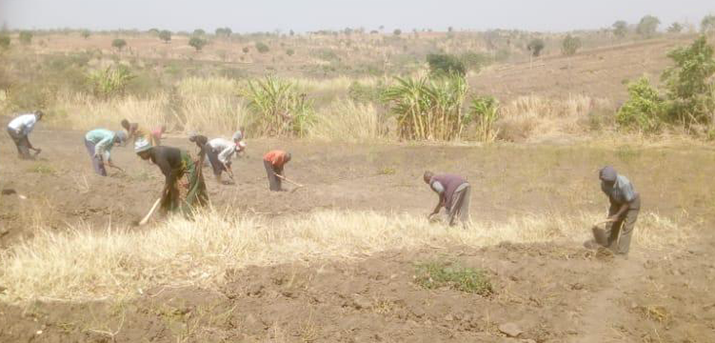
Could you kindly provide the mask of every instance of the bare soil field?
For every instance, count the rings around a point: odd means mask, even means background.
[[[694,147],[652,148],[615,143],[611,146],[584,146],[531,145],[445,146],[384,144],[348,144],[294,140],[248,139],[248,155],[235,161],[237,186],[220,186],[205,168],[211,203],[217,208],[270,218],[290,218],[321,209],[368,210],[386,214],[406,213],[425,217],[437,199],[420,179],[424,170],[463,173],[472,185],[472,217],[497,222],[533,214],[562,215],[605,211],[607,201],[598,188],[597,169],[610,163],[633,181],[643,200],[643,212],[667,218],[681,225],[695,228],[688,244],[662,249],[643,249],[636,243],[628,260],[613,256],[606,250],[583,249],[581,240],[520,244],[504,242],[495,246],[437,245],[407,250],[393,250],[344,259],[312,259],[293,263],[228,270],[218,288],[164,287],[142,290],[140,297],[74,302],[46,299],[0,304],[0,342],[405,342],[710,342],[715,341],[715,295],[711,292],[715,277],[714,240],[711,231],[715,202],[712,181],[715,165],[711,149]],[[33,237],[39,226],[60,232],[84,224],[97,230],[128,226],[145,214],[164,182],[158,168],[138,159],[130,147],[114,148],[114,162],[127,170],[126,175],[112,170],[107,178],[94,176],[79,131],[43,130],[41,122],[31,137],[33,144],[43,149],[37,161],[17,161],[12,143],[7,137],[0,139],[0,187],[18,192],[0,197],[0,243],[5,250]],[[418,264],[441,261],[485,270],[494,288],[486,297],[445,287],[425,289],[416,282]],[[281,147],[294,155],[286,170],[287,176],[307,186],[294,192],[269,193],[261,160],[262,152]],[[185,137],[170,136],[164,144],[194,150]],[[641,224],[635,229],[647,232],[649,227]],[[1,294],[10,285],[0,285]],[[131,230],[152,230],[151,226]]]

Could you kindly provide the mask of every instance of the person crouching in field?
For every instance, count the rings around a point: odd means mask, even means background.
[[[149,160],[158,166],[165,177],[165,183],[160,200],[161,208],[165,213],[178,211],[186,215],[191,214],[194,209],[205,206],[208,202],[208,196],[206,186],[200,166],[201,158],[197,163],[192,159],[188,152],[172,147],[158,146],[154,147],[145,139],[138,139],[135,143],[135,151],[143,160]]]
[[[241,132],[236,132],[233,136],[231,141],[221,138],[216,138],[209,141],[208,142],[205,147],[206,154],[212,167],[215,176],[218,182],[224,184],[231,184],[228,182],[222,182],[222,172],[227,172],[232,182],[231,183],[235,182],[233,172],[231,167],[232,163],[232,159],[236,153],[241,151],[245,148],[246,144],[241,141],[242,136]]]
[[[263,159],[269,183],[269,187],[271,191],[282,191],[282,178],[284,175],[284,165],[291,160],[291,154],[281,150],[272,150],[265,154]]]
[[[465,226],[469,220],[469,211],[471,187],[469,183],[463,178],[457,175],[449,174],[434,175],[431,171],[426,171],[422,178],[439,197],[439,201],[432,213],[427,217],[431,219],[440,212],[441,208],[444,207],[448,218],[448,222],[450,226],[454,226],[458,218]]]
[[[124,131],[113,132],[109,130],[100,128],[87,132],[84,140],[87,150],[92,160],[92,164],[95,172],[102,176],[108,176],[104,165],[104,161],[110,167],[123,171],[121,168],[113,164],[111,157],[111,151],[114,146],[124,144],[127,139],[127,135]]]
[[[15,144],[17,149],[19,158],[24,159],[35,159],[30,153],[29,150],[34,150],[38,154],[41,150],[33,147],[28,138],[37,122],[41,120],[43,116],[43,112],[38,110],[32,113],[21,115],[15,118],[8,124],[7,131]]]
[[[624,176],[618,174],[614,168],[610,166],[606,166],[600,170],[599,175],[602,190],[609,199],[610,205],[608,213],[608,224],[604,235],[600,237],[596,234],[596,242],[601,245],[612,249],[616,254],[627,255],[629,251],[630,243],[641,205],[640,196],[635,190],[631,182]]]
[[[150,143],[151,146],[159,146],[162,138],[164,125],[160,129],[156,129],[150,132],[145,130],[140,127],[138,123],[131,123],[126,119],[121,120],[121,126],[125,129],[128,135],[128,140],[132,140],[136,143],[138,139],[143,139]]]

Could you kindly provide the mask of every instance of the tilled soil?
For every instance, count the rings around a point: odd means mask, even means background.
[[[699,229],[692,246],[659,252],[635,250],[628,259],[615,258],[607,252],[580,248],[580,242],[524,245],[506,243],[486,248],[458,246],[406,251],[391,251],[348,261],[318,261],[231,271],[213,289],[163,288],[144,290],[141,298],[78,303],[40,301],[17,305],[0,304],[0,342],[406,342],[467,342],[715,342],[715,300],[711,288],[715,276],[714,241],[708,232],[715,203],[711,181],[715,169],[709,149],[657,149],[495,145],[490,147],[339,144],[301,141],[249,140],[249,155],[234,162],[238,186],[219,186],[205,167],[212,203],[219,208],[231,207],[270,217],[329,208],[427,214],[437,199],[420,179],[424,169],[465,174],[472,185],[472,215],[478,219],[500,220],[531,213],[566,214],[604,209],[607,203],[599,189],[596,172],[603,164],[613,164],[633,181],[643,200],[643,209]],[[30,139],[44,150],[37,161],[17,161],[9,138],[0,138],[0,187],[17,192],[0,196],[0,245],[6,248],[33,236],[39,226],[57,231],[85,225],[93,229],[129,225],[144,215],[162,187],[163,179],[156,167],[138,159],[129,148],[115,148],[114,161],[127,170],[126,175],[112,170],[106,179],[94,175],[79,132],[47,130],[39,127]],[[485,270],[494,287],[493,295],[483,296],[446,288],[427,291],[414,282],[416,264],[430,261],[448,261]],[[287,175],[307,186],[295,192],[272,193],[268,191],[260,154],[278,146],[292,152],[295,158],[287,167]],[[168,138],[165,144],[193,149],[184,137]],[[522,332],[516,337],[507,337],[508,326]]]

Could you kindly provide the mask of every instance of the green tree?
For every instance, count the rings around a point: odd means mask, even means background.
[[[562,53],[567,56],[571,56],[573,55],[581,48],[582,44],[580,38],[572,36],[570,34],[566,36],[562,42]]]
[[[5,50],[9,48],[11,41],[10,37],[4,34],[0,34],[0,49],[1,49]]]
[[[394,37],[395,36],[399,36],[398,37],[402,34],[402,31],[399,29],[395,29],[393,32]]]
[[[91,31],[86,29],[85,29],[81,31],[80,34],[84,39],[88,39],[91,35]]]
[[[123,39],[117,38],[112,41],[112,47],[113,47],[120,51],[127,45],[126,41]]]
[[[667,69],[662,76],[666,89],[669,102],[669,113],[672,119],[688,125],[693,124],[703,124],[708,123],[713,124],[713,117],[715,113],[715,66],[713,47],[709,45],[704,35],[694,41],[692,45],[676,49],[669,53],[668,57],[674,61],[675,65]]]
[[[683,28],[684,28],[680,23],[674,22],[668,27],[667,31],[670,33],[678,33],[682,32]]]
[[[172,35],[171,31],[165,30],[161,30],[158,35],[159,39],[165,42],[165,43],[169,43],[171,41]]]
[[[255,46],[258,52],[261,53],[266,53],[270,51],[270,50],[269,46],[262,42],[256,42]]]
[[[232,31],[230,28],[226,27],[222,28],[218,28],[215,30],[215,34],[216,36],[225,37],[230,37],[232,33]]]
[[[289,56],[293,56],[295,53],[296,52],[292,49],[288,49],[287,48],[286,53]]]
[[[650,15],[645,15],[640,21],[636,28],[636,32],[641,35],[648,38],[654,36],[657,30],[657,29],[661,22],[658,18]]]
[[[466,73],[466,69],[464,63],[460,59],[455,56],[447,54],[428,54],[426,58],[430,71],[433,75],[440,76],[444,76],[452,74],[456,74],[463,77]]]
[[[204,36],[206,34],[204,30],[202,29],[195,29],[193,32],[193,36]]]
[[[641,131],[647,133],[656,133],[660,130],[664,121],[665,104],[662,98],[646,77],[643,77],[638,80],[629,84],[628,89],[629,98],[618,111],[616,118],[618,125],[623,128]]]
[[[21,31],[19,34],[19,40],[22,44],[26,44],[26,45],[31,43],[33,36],[32,32],[28,31]]]
[[[701,31],[704,35],[705,34],[715,33],[715,15],[707,15],[702,19],[701,24]]]
[[[207,43],[207,41],[200,37],[194,36],[192,37],[191,37],[189,41],[189,45],[194,48],[195,48],[196,52],[200,52]]]
[[[617,21],[612,25],[613,29],[613,33],[616,37],[621,38],[625,37],[628,31],[628,23],[622,20],[618,20],[620,21]]]
[[[545,46],[544,40],[537,38],[536,39],[532,39],[527,46],[527,49],[532,53],[530,54],[534,57],[538,57]]]

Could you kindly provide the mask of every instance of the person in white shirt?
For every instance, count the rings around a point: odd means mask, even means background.
[[[231,167],[232,159],[236,153],[244,150],[246,146],[246,143],[242,141],[242,134],[238,132],[233,135],[232,141],[222,138],[216,138],[208,141],[204,150],[212,167],[218,182],[224,184],[231,184],[231,182],[226,182],[222,181],[222,174],[225,170],[233,182],[234,180],[233,172]]]
[[[7,131],[10,136],[13,140],[17,148],[19,158],[24,159],[35,159],[30,153],[29,150],[34,150],[37,154],[42,150],[33,147],[28,138],[29,135],[32,131],[37,122],[41,120],[44,114],[40,110],[27,114],[23,114],[15,118],[8,124]]]

